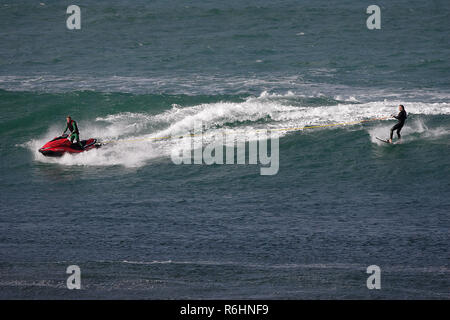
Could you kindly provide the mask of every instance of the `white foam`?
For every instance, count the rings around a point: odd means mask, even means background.
[[[38,153],[37,149],[47,141],[54,137],[60,128],[53,127],[39,139],[30,141],[27,146],[33,153],[37,161],[57,163],[63,165],[106,166],[119,165],[127,167],[137,167],[145,165],[148,161],[160,157],[169,157],[173,149],[191,148],[185,139],[156,140],[168,136],[177,137],[191,133],[194,123],[202,122],[204,126],[204,143],[215,140],[225,132],[239,140],[249,140],[258,139],[257,130],[266,129],[278,129],[274,133],[281,137],[289,132],[280,129],[326,124],[345,123],[384,117],[397,112],[396,106],[402,101],[379,101],[363,103],[342,103],[331,106],[298,106],[291,102],[300,97],[291,92],[281,95],[264,92],[258,97],[252,97],[240,102],[221,102],[202,104],[184,108],[174,105],[171,109],[156,115],[126,112],[99,117],[93,121],[83,123],[82,138],[94,137],[109,142],[101,148],[74,155],[67,154],[59,159],[47,158]],[[414,132],[424,132],[430,135],[448,134],[448,129],[441,127],[438,131],[425,128],[423,123],[413,117],[421,115],[450,115],[450,103],[434,103],[412,102],[405,105],[410,118],[407,125],[402,132],[404,136]],[[391,121],[372,127],[369,131],[372,142],[378,143],[374,136],[386,137],[393,122]]]
[[[183,77],[176,77],[172,75],[141,77],[122,76],[88,77],[84,75],[78,75],[63,76],[43,74],[37,75],[11,76],[6,75],[0,76],[0,88],[11,91],[70,92],[77,90],[84,90],[100,92],[145,93],[165,92],[163,93],[196,95],[194,94],[247,94],[256,90],[264,90],[277,91],[281,88],[293,91],[295,95],[316,96],[322,95],[331,97],[340,96],[345,99],[340,101],[351,101],[352,97],[357,101],[378,101],[382,98],[395,99],[406,101],[416,101],[420,99],[424,101],[442,102],[450,100],[450,93],[446,91],[413,88],[409,90],[402,89],[397,91],[381,89],[340,85],[332,85],[328,83],[312,83],[305,81],[301,75],[265,75],[261,78],[232,76],[224,74],[218,75],[195,75]],[[311,70],[311,74],[329,75],[335,73],[334,69],[319,68]]]
[[[429,141],[438,138],[442,138],[443,136],[450,135],[450,128],[441,127],[429,128],[423,120],[419,118],[408,120],[407,125],[403,126],[401,133],[402,137],[401,144],[408,143],[418,140],[427,140]],[[371,142],[380,145],[387,145],[375,138],[388,139],[390,133],[390,129],[395,123],[391,123],[389,124],[378,125],[368,130],[370,137]],[[394,144],[398,138],[396,132],[394,132],[393,138]]]

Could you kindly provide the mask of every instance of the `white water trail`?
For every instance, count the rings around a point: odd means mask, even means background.
[[[55,159],[44,157],[37,151],[44,143],[60,133],[56,124],[50,128],[48,132],[38,139],[27,142],[27,147],[32,151],[36,161],[55,163],[63,165],[104,166],[121,165],[127,167],[139,167],[156,158],[169,157],[173,149],[189,148],[190,144],[184,139],[157,139],[169,136],[176,137],[191,133],[195,123],[204,123],[204,142],[208,143],[217,139],[225,132],[239,140],[247,140],[258,139],[257,130],[266,129],[276,129],[273,133],[281,137],[289,133],[280,129],[295,128],[312,125],[321,125],[351,122],[385,117],[397,112],[396,106],[402,101],[380,101],[364,103],[347,102],[322,106],[298,106],[298,99],[304,97],[289,92],[285,95],[271,94],[264,92],[258,97],[252,97],[240,102],[221,102],[201,104],[190,107],[182,107],[175,105],[169,110],[155,115],[125,112],[99,117],[91,121],[79,124],[82,129],[81,138],[95,137],[107,142],[102,148],[74,155],[68,154],[60,158]],[[424,123],[413,118],[422,115],[450,115],[450,103],[437,103],[410,102],[405,107],[412,120],[408,122],[402,132],[406,140],[409,133],[424,132],[428,135],[437,136],[448,133],[448,128],[432,129],[426,128]],[[383,121],[368,130],[372,142],[377,144],[376,135],[385,139],[394,121]]]

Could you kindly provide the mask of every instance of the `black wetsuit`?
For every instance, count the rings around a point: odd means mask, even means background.
[[[404,125],[407,115],[405,110],[401,110],[398,115],[393,117],[396,118],[398,120],[397,124],[396,124],[391,128],[390,133],[390,139],[394,138],[393,137],[393,133],[396,129],[397,130],[397,134],[399,139],[401,139],[400,131]]]

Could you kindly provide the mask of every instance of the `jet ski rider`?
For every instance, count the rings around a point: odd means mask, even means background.
[[[79,132],[77,124],[75,120],[72,120],[70,116],[67,116],[66,118],[67,122],[66,127],[63,133],[63,136],[68,129],[71,133],[68,138],[71,142],[72,144],[74,139],[75,139],[82,149],[84,148],[80,141],[79,136]]]

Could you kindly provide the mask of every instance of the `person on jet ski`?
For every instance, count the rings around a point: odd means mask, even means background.
[[[70,116],[67,116],[66,121],[67,119],[67,122],[66,127],[63,133],[63,136],[68,129],[71,133],[68,138],[73,144],[73,141],[75,138],[78,144],[79,144],[81,148],[84,148],[80,141],[79,136],[79,132],[77,124],[75,120],[72,120]]]

